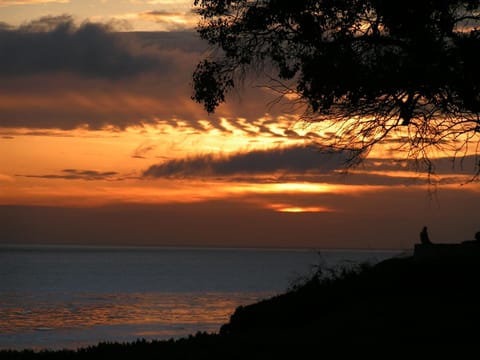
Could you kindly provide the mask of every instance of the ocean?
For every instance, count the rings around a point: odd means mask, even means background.
[[[255,302],[283,292],[295,282],[311,273],[319,263],[324,267],[347,266],[364,262],[372,263],[398,255],[398,251],[311,250],[289,249],[235,249],[199,248],[65,246],[4,246],[0,247],[0,349],[74,349],[107,341],[129,342],[139,339],[164,339],[184,337],[199,331],[217,332],[238,306]]]

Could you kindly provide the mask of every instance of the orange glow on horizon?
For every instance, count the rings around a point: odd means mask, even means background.
[[[292,213],[319,213],[332,212],[333,210],[325,207],[313,206],[295,206],[283,204],[271,204],[269,207],[273,209],[273,210],[277,212]]]
[[[183,179],[176,178],[146,179],[142,177],[143,172],[151,166],[175,159],[184,159],[205,154],[216,154],[220,156],[251,151],[305,144],[305,140],[281,135],[290,129],[301,135],[314,130],[315,124],[311,127],[296,123],[289,128],[292,118],[279,116],[280,122],[276,122],[267,116],[252,122],[245,119],[201,119],[194,123],[183,120],[160,121],[155,125],[130,126],[124,129],[108,128],[93,130],[84,127],[71,130],[14,128],[0,128],[0,164],[0,183],[2,187],[0,194],[0,204],[89,207],[117,203],[158,204],[175,203],[189,203],[218,200],[229,200],[253,203],[262,208],[294,213],[332,211],[321,207],[293,204],[271,207],[271,202],[261,197],[303,194],[347,194],[358,195],[406,185],[382,185],[350,184],[343,178],[325,175],[322,182],[314,182],[315,172],[306,174],[314,180],[301,182],[303,174],[277,174],[247,175],[245,179],[237,179],[233,176]],[[394,165],[381,160],[367,165],[365,169],[357,168],[349,170],[355,181],[355,175],[376,175],[380,178],[405,178],[410,187],[427,188],[424,175],[400,167],[396,170],[382,170],[382,166],[393,169]],[[62,177],[67,169],[115,174],[104,178],[78,179]],[[445,174],[434,178],[434,183],[448,188],[448,182],[467,183],[470,179],[469,174]],[[380,159],[388,159],[388,152],[376,151]],[[470,191],[479,191],[474,185],[463,188]],[[129,106],[135,107],[136,100],[132,98]]]
[[[218,331],[220,325],[228,321],[229,317],[237,306],[271,296],[272,292],[230,293],[167,293],[97,294],[79,294],[71,300],[71,304],[67,307],[62,309],[46,307],[36,304],[31,304],[26,308],[18,306],[7,309],[2,315],[2,321],[0,325],[0,332],[7,334],[22,331],[33,332],[41,330],[51,330],[85,328],[96,326],[137,325],[146,325],[153,324],[172,325],[181,324],[192,325],[200,323],[208,326],[210,331]],[[94,305],[88,305],[89,296],[95,296],[97,300]],[[160,328],[154,335],[164,335]],[[174,330],[170,329],[168,334],[171,335]],[[30,315],[33,309],[35,316]],[[97,301],[99,297],[105,301]],[[184,331],[178,331],[182,336]]]
[[[429,186],[423,183],[409,186],[401,185],[355,185],[326,183],[322,184],[310,183],[253,183],[253,179],[248,183],[234,182],[217,180],[213,181],[189,179],[147,179],[135,178],[120,180],[79,180],[25,178],[16,176],[1,175],[0,182],[3,190],[0,194],[0,205],[11,205],[63,206],[72,207],[93,207],[114,204],[183,204],[222,200],[239,201],[263,208],[286,212],[327,212],[333,210],[319,206],[305,206],[288,202],[273,202],[268,199],[299,194],[310,195],[321,194],[350,194],[354,196],[375,192],[398,189],[405,191],[420,189],[426,192]],[[474,184],[465,184],[462,190],[478,192],[480,188]],[[455,184],[450,185],[445,184],[440,187],[455,189],[459,187]]]

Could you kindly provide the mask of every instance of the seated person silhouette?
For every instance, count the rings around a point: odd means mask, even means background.
[[[429,238],[428,231],[427,227],[425,225],[420,233],[420,238],[421,244],[425,245],[429,244],[433,244],[432,243]]]

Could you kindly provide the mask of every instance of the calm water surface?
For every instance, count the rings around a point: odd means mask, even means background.
[[[101,341],[133,341],[139,338],[152,339],[176,338],[201,331],[216,332],[223,323],[227,322],[235,308],[283,292],[293,281],[311,272],[314,265],[322,264],[328,267],[367,261],[374,262],[399,254],[391,251],[335,251],[235,249],[108,247],[1,246],[0,251],[0,349],[47,348],[51,349],[72,348],[95,344]]]

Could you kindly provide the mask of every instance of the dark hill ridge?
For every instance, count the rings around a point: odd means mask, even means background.
[[[229,323],[222,326],[219,334],[200,334],[179,340],[147,342],[143,341],[127,344],[102,344],[77,351],[49,352],[0,352],[0,358],[11,359],[87,359],[98,358],[179,359],[244,359],[311,358],[311,353],[328,352],[356,353],[372,349],[415,349],[419,347],[429,348],[430,352],[439,352],[448,347],[460,350],[480,343],[480,297],[479,290],[480,262],[457,260],[451,257],[420,261],[414,257],[389,259],[373,266],[363,266],[355,271],[350,270],[340,271],[333,277],[325,277],[321,271],[307,281],[282,295],[250,305],[238,308],[232,316]]]
[[[310,334],[319,342],[348,344],[425,343],[477,341],[480,316],[480,296],[478,290],[480,270],[480,264],[445,261],[439,259],[433,262],[418,262],[412,257],[408,258],[387,260],[372,267],[364,267],[357,272],[349,271],[343,272],[333,279],[322,279],[316,276],[297,289],[280,296],[245,307],[238,308],[231,318],[230,322],[222,327],[221,334],[236,336],[244,334],[270,334],[274,338],[289,332],[289,338],[302,343]]]

